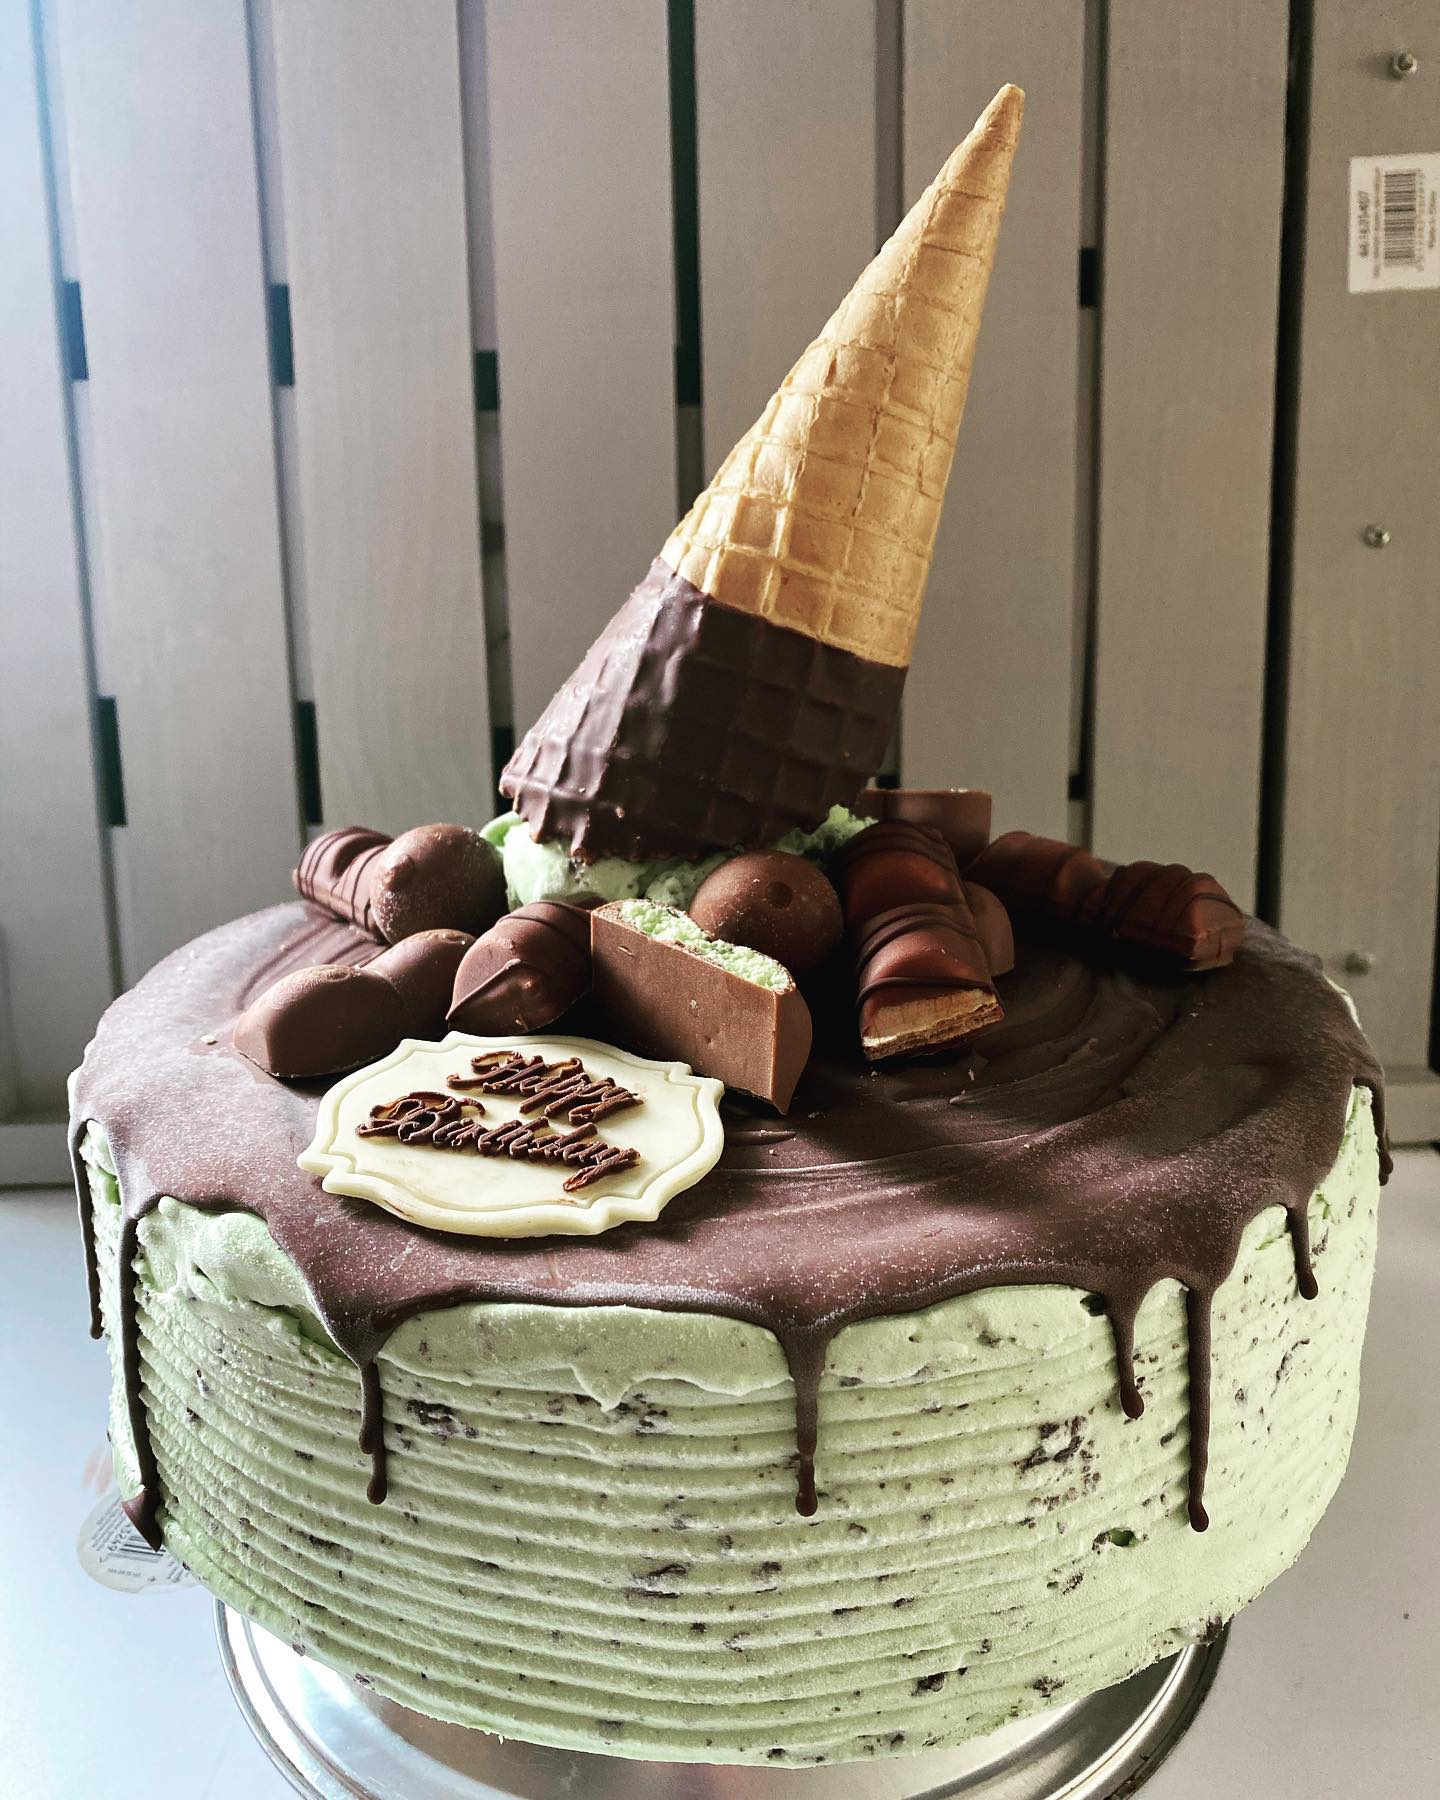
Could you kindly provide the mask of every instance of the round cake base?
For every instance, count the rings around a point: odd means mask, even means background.
[[[1106,1800],[1137,1791],[1186,1731],[1215,1677],[1226,1635],[1158,1663],[1122,1683],[947,1750],[804,1770],[641,1761],[538,1746],[440,1722],[378,1697],[285,1644],[217,1601],[217,1630],[224,1669],[243,1713],[270,1758],[299,1792],[318,1800],[551,1800],[583,1793],[590,1800],[777,1800],[910,1800],[962,1794],[968,1800]]]

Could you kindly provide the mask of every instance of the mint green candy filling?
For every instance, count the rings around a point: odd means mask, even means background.
[[[794,985],[788,971],[776,960],[750,948],[711,937],[683,912],[645,899],[630,899],[621,903],[617,911],[624,923],[656,940],[674,944],[715,966],[756,985],[779,992]]]

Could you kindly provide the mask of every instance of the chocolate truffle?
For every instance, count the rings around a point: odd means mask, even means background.
[[[405,1007],[398,992],[384,976],[366,968],[339,964],[302,968],[280,977],[237,1019],[232,1032],[235,1048],[266,1072],[284,1080],[343,1073],[390,1052],[406,1033]]]
[[[836,890],[821,870],[804,858],[779,851],[762,851],[743,854],[721,865],[701,883],[688,910],[695,923],[712,936],[770,955],[797,977],[816,967],[838,943],[844,926]]]
[[[498,853],[477,833],[459,825],[438,823],[419,826],[398,836],[379,854],[369,869],[369,902],[375,925],[384,940],[393,943],[428,929],[448,928],[476,934],[488,928],[505,910],[505,883]]]
[[[555,901],[531,902],[496,922],[473,943],[456,972],[448,1022],[452,1027],[481,1036],[539,1031],[554,1023],[589,990],[591,973],[589,910]]]
[[[475,939],[468,932],[446,929],[431,929],[404,938],[364,965],[367,971],[383,976],[398,992],[405,1008],[407,1034],[424,1038],[442,1035],[457,969]]]

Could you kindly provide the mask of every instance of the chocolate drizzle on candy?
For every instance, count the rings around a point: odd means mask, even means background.
[[[885,822],[899,822],[924,827],[939,833],[962,868],[989,843],[992,813],[992,796],[987,790],[973,789],[871,788],[863,789],[852,809],[861,816]]]
[[[861,1044],[872,1061],[910,1053],[926,1053],[955,1044],[1004,1017],[990,977],[983,943],[964,895],[949,904],[920,903],[892,908],[864,922],[854,937]]]

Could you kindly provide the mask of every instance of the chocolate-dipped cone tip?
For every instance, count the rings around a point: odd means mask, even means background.
[[[697,856],[713,848],[764,848],[794,826],[813,830],[833,804],[850,804],[880,762],[897,714],[964,402],[1024,98],[1006,87],[864,273],[670,538],[652,569],[519,745],[500,781],[538,840],[562,842],[575,858]]]
[[[661,559],[708,596],[876,661],[904,667],[909,660],[970,372],[1023,109],[1021,90],[1003,88],[784,380],[765,410],[667,541]]]

